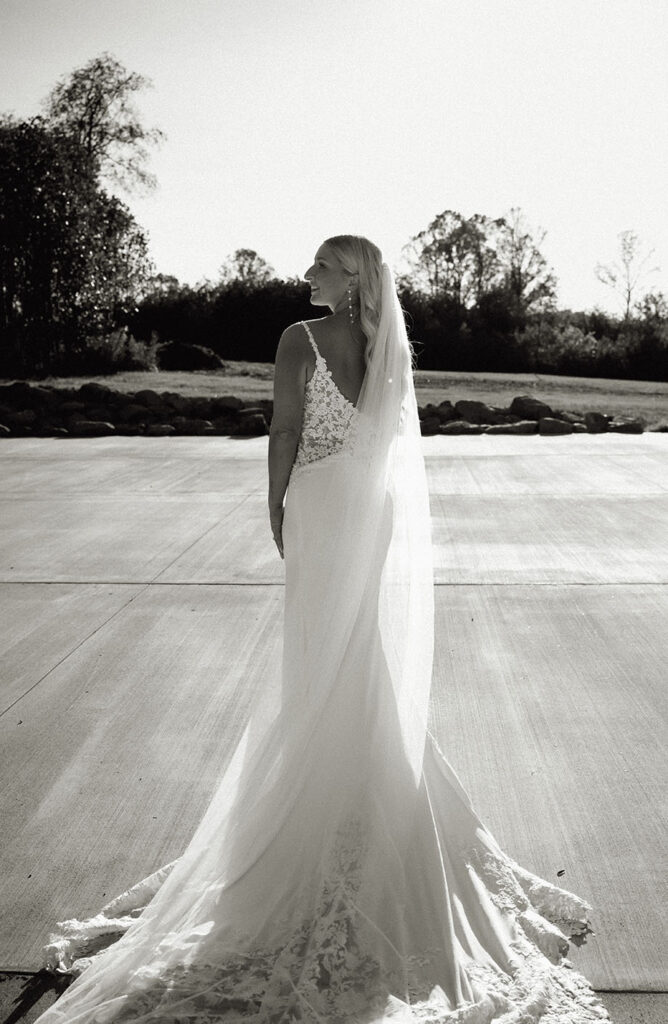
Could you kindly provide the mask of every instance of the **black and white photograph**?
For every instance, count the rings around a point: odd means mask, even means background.
[[[668,1024],[668,3],[657,0],[0,0],[0,1024]]]

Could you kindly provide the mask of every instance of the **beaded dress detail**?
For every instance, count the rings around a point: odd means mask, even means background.
[[[342,393],[336,385],[325,360],[317,346],[310,328],[306,321],[302,323],[314,351],[316,362],[315,369],[306,386],[301,434],[292,471],[293,478],[309,464],[351,450],[354,439],[357,409]]]

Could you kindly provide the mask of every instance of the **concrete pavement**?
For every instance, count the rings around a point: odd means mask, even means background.
[[[3,850],[0,865],[0,969],[29,972],[39,967],[39,951],[56,919],[91,914],[108,899],[181,852],[201,816],[241,724],[226,713],[232,693],[256,694],[280,655],[283,565],[273,546],[266,514],[266,439],[117,437],[89,439],[13,438],[0,445],[0,661],[0,742],[4,763],[0,780]],[[593,904],[597,933],[572,959],[599,990],[666,992],[665,725],[668,600],[668,434],[551,437],[424,437],[434,523],[436,614],[433,728],[496,838],[526,867],[582,895]],[[654,1020],[659,994],[643,1008],[617,997],[616,1020]]]

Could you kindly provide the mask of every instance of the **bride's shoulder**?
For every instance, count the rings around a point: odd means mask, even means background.
[[[276,362],[296,364],[303,364],[308,361],[311,349],[307,334],[302,322],[296,322],[285,328],[279,340],[275,358]]]

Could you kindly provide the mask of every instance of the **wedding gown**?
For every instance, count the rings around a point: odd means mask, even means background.
[[[361,420],[360,411],[339,391],[306,323],[316,367],[307,384],[301,436],[287,491],[284,517],[285,595],[283,659],[275,684],[258,704],[206,813],[183,855],[118,897],[88,921],[61,921],[45,951],[48,968],[76,978],[38,1024],[141,1022],[248,1024],[395,1024],[403,1021],[436,1024],[582,1024],[608,1017],[587,982],[564,959],[570,936],[581,940],[589,930],[586,903],[524,870],[504,854],[476,815],[464,790],[422,719],[414,685],[410,704],[398,672],[429,674],[433,591],[427,534],[422,545],[408,531],[402,542],[413,544],[409,571],[417,566],[430,586],[406,591],[422,622],[419,645],[411,646],[401,628],[407,617],[395,575],[395,599],[385,601],[391,543],[395,540],[402,483],[386,494],[377,522],[367,528],[365,508],[350,502],[352,472],[360,489],[366,485],[364,460],[355,471],[350,456]],[[404,363],[402,416],[418,434],[414,392]],[[422,486],[419,474],[405,493],[408,502]]]

